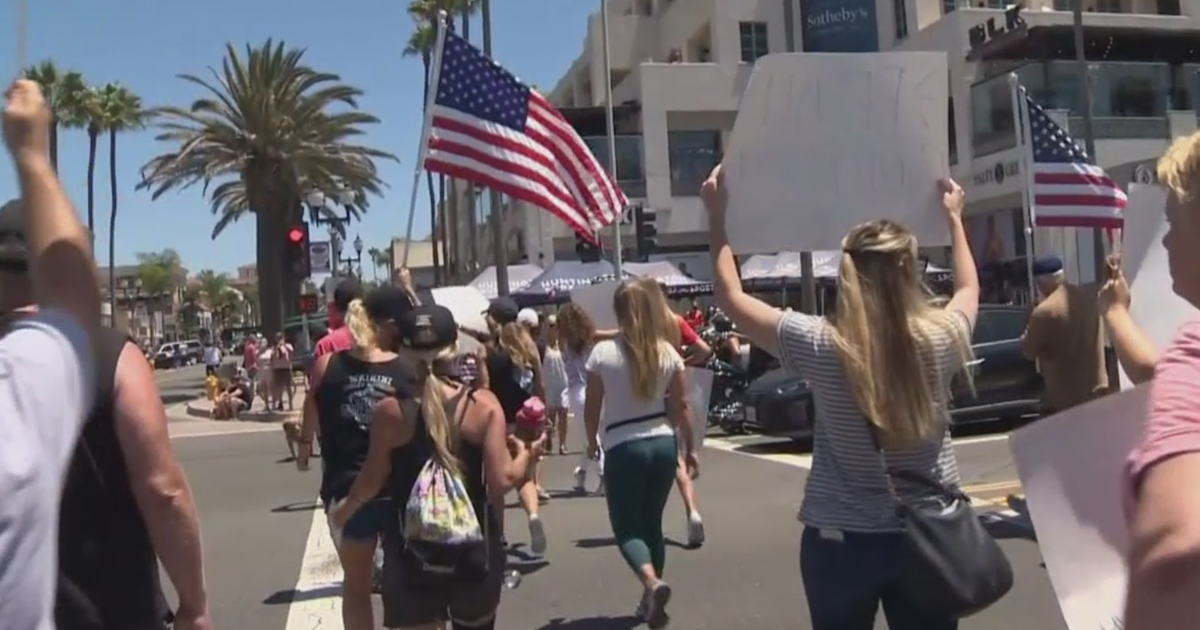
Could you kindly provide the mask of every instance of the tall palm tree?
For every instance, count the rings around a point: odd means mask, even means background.
[[[158,337],[162,331],[155,331],[156,314],[182,284],[185,274],[178,253],[172,249],[166,249],[160,252],[145,252],[136,254],[137,263],[137,277],[140,284],[138,298],[150,303],[150,308],[147,308],[151,339]]]
[[[87,170],[87,184],[86,199],[87,225],[93,248],[95,243],[95,185],[94,178],[99,136],[104,126],[104,95],[96,88],[89,86],[75,104],[74,111],[68,113],[70,117],[64,121],[64,126],[71,128],[82,127],[86,130],[89,143]],[[110,275],[110,299],[115,306],[115,276]]]
[[[430,11],[436,16],[436,4],[437,0],[416,0],[408,9],[414,18],[414,30],[401,55],[406,57],[419,55],[422,60],[424,71],[423,106],[427,105],[430,87],[431,58],[437,36],[436,29],[436,22],[427,17]],[[436,231],[438,201],[432,172],[426,171],[426,182],[429,205],[429,214],[431,229],[435,230],[433,246],[434,285],[441,285],[440,257]]]
[[[377,159],[396,160],[393,155],[357,143],[364,126],[379,123],[378,118],[356,109],[361,90],[343,83],[338,75],[317,70],[304,63],[304,50],[268,40],[258,47],[248,45],[240,54],[230,43],[221,67],[209,81],[190,74],[179,77],[207,94],[189,107],[161,107],[150,112],[161,132],[157,140],[175,145],[168,152],[153,159],[143,167],[144,187],[152,189],[155,199],[168,191],[202,185],[217,219],[212,235],[214,239],[238,219],[252,213],[256,221],[261,323],[270,334],[282,330],[285,292],[298,295],[299,281],[284,268],[286,226],[302,217],[302,196],[311,188],[326,190],[344,187],[355,194],[354,214],[366,210],[369,195],[378,195],[382,184],[375,165]]]
[[[81,73],[73,71],[61,71],[52,60],[43,60],[23,73],[29,79],[39,84],[52,115],[52,122],[50,132],[50,161],[56,172],[58,165],[58,140],[59,126],[65,121],[76,121],[75,115],[80,111],[79,103],[85,97],[87,89]]]
[[[229,277],[225,274],[216,272],[210,269],[206,269],[197,273],[196,284],[204,304],[214,316],[214,328],[218,323],[215,319],[226,310],[228,298],[231,293]]]
[[[117,225],[119,198],[117,171],[117,136],[122,132],[142,128],[145,115],[140,97],[119,84],[109,83],[97,92],[102,112],[101,119],[102,127],[108,132],[109,154],[110,211],[108,237],[108,263],[111,269],[115,264],[115,233]],[[115,294],[115,283],[110,288],[110,296]],[[89,189],[92,174],[89,165]],[[110,284],[115,282],[115,277],[110,277]],[[90,150],[95,151],[94,140]],[[115,313],[115,297],[113,304]]]

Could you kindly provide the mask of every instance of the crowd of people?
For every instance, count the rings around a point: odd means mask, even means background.
[[[405,277],[400,283],[366,292],[349,282],[336,291],[336,323],[316,347],[297,441],[297,467],[308,469],[316,441],[321,447],[320,492],[342,568],[344,626],[350,630],[374,628],[371,593],[382,593],[385,627],[407,630],[495,628],[505,566],[504,496],[515,490],[527,515],[531,548],[545,554],[550,534],[542,521],[541,459],[554,453],[568,455],[567,432],[582,432],[584,446],[572,482],[584,493],[593,474],[621,555],[636,580],[637,612],[650,628],[667,627],[672,588],[666,578],[662,519],[673,484],[683,496],[692,543],[705,540],[693,486],[702,460],[686,367],[711,350],[694,339],[697,313],[675,316],[656,281],[640,278],[622,282],[613,299],[617,328],[599,331],[585,311],[572,303],[542,318],[500,298],[487,311],[488,331],[464,331],[448,309],[421,302]],[[186,478],[170,447],[164,412],[147,359],[125,335],[99,326],[100,297],[89,240],[48,159],[51,116],[38,85],[21,79],[4,94],[3,135],[18,177],[21,199],[0,212],[0,300],[6,328],[0,342],[0,559],[0,625],[13,630],[211,628],[197,512]],[[814,630],[870,630],[881,607],[892,630],[947,630],[1006,594],[1013,575],[985,532],[966,525],[949,538],[915,526],[934,508],[943,520],[965,515],[947,414],[949,381],[968,371],[980,288],[963,225],[964,192],[953,181],[939,181],[950,240],[954,290],[945,304],[931,302],[921,286],[917,241],[904,226],[882,219],[858,225],[843,238],[835,312],[822,316],[777,309],[743,291],[725,229],[729,197],[719,166],[701,189],[709,220],[716,300],[739,334],[811,383],[816,409],[813,461],[800,510],[800,570]],[[1127,375],[1153,385],[1144,440],[1129,456],[1125,489],[1130,527],[1128,602],[1122,627],[1133,630],[1190,629],[1200,592],[1200,403],[1200,318],[1188,323],[1160,356],[1129,315],[1130,292],[1115,261],[1095,303]],[[1200,133],[1177,141],[1158,164],[1160,181],[1170,192],[1166,246],[1176,294],[1200,305]],[[1056,316],[1079,295],[1052,272],[1026,337],[1026,353],[1051,361],[1085,347],[1056,345]],[[1085,376],[1047,371],[1057,409],[1081,403],[1100,393],[1090,368]],[[162,592],[159,562],[179,599],[172,610]],[[292,373],[277,342],[268,371]],[[243,367],[249,380],[259,368],[256,348]]]

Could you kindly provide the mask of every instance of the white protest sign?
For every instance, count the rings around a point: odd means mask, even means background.
[[[740,254],[836,249],[848,229],[862,222],[882,218],[892,219],[911,229],[923,246],[950,245],[935,181],[949,176],[948,75],[945,52],[907,52],[903,53],[805,54],[768,55],[758,61],[743,97],[722,164],[731,198],[727,228],[733,249]]]
[[[571,291],[571,300],[582,308],[592,320],[596,328],[600,330],[610,330],[618,328],[615,312],[613,308],[613,299],[616,289],[620,285],[620,281],[610,281],[598,284],[582,286]]]
[[[1010,447],[1026,497],[1042,556],[1069,630],[1119,630],[1126,589],[1126,558],[1128,534],[1122,496],[1124,464],[1127,456],[1139,439],[1147,413],[1150,384],[1144,384],[1035,422],[1011,434]]]
[[[452,286],[431,289],[430,294],[435,304],[442,306],[450,310],[459,326],[474,331],[484,332],[488,330],[486,320],[483,314],[489,306],[489,301],[478,289],[470,286]],[[477,347],[478,343],[468,335],[459,335],[460,351],[471,352]]]
[[[691,426],[693,434],[693,449],[698,450],[703,446],[707,425],[707,417],[714,373],[710,370],[690,367],[686,371],[687,377],[689,409],[691,413]]]
[[[1168,228],[1165,211],[1167,198],[1167,190],[1157,185],[1130,185],[1125,218],[1123,241],[1121,251],[1123,270],[1130,285],[1132,299],[1130,314],[1139,327],[1149,338],[1159,352],[1163,351],[1184,323],[1197,315],[1195,308],[1174,293],[1167,260],[1167,253],[1161,242]],[[1121,388],[1128,388],[1132,383],[1121,369]]]

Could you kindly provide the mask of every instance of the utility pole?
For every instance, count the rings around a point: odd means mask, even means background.
[[[1085,50],[1085,40],[1083,22],[1083,0],[1075,0],[1073,8],[1073,27],[1075,58],[1080,79],[1079,84],[1085,149],[1090,159],[1098,164],[1094,135],[1091,90],[1091,84]],[[1094,280],[1098,283],[1102,281],[1105,267],[1105,246],[1102,228],[1093,228],[1093,240]],[[1034,252],[1028,252],[1031,257]]]
[[[492,188],[489,193],[490,211],[492,230],[492,242],[498,296],[509,296],[509,286],[503,216],[503,204],[501,193]],[[481,16],[483,24],[483,49],[486,56],[492,57],[492,28],[490,0],[481,0]]]
[[[800,252],[801,278],[801,311],[812,314],[816,312],[816,290],[812,252]],[[796,21],[796,15],[797,9],[796,0],[782,0],[785,26],[785,43],[786,51],[790,53],[797,52]]]
[[[605,93],[606,131],[610,174],[614,182],[618,181],[615,136],[615,118],[612,85],[610,44],[609,35],[609,17],[607,11],[607,0],[600,0],[600,6],[603,46],[603,70],[605,77],[604,85]],[[615,275],[619,279],[623,279],[622,222],[619,217],[612,227],[613,231],[613,263]],[[619,212],[622,217],[626,208],[619,208]]]

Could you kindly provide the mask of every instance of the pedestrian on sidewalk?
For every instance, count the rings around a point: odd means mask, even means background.
[[[729,196],[719,165],[702,187],[702,200],[708,212],[717,301],[724,312],[752,341],[780,359],[783,366],[811,384],[815,402],[813,465],[807,480],[799,516],[805,526],[800,543],[800,567],[813,630],[872,630],[881,604],[890,630],[955,630],[959,621],[945,612],[924,609],[904,590],[901,554],[908,544],[897,510],[902,497],[945,505],[941,497],[957,489],[960,481],[949,432],[949,385],[955,376],[970,378],[971,336],[978,308],[980,285],[963,224],[964,192],[954,181],[939,181],[950,241],[955,292],[943,309],[932,304],[922,284],[918,242],[910,231],[890,219],[870,221],[852,228],[842,240],[835,317],[782,311],[743,291],[725,227]],[[897,482],[897,473],[924,480],[921,485]]]
[[[311,395],[306,397],[297,460],[299,469],[307,471],[314,436],[319,436],[322,459],[322,475],[319,493],[328,514],[334,504],[346,498],[368,455],[373,418],[372,409],[386,397],[410,399],[418,397],[417,376],[412,361],[397,354],[399,342],[394,322],[413,308],[410,296],[401,289],[389,286],[373,290],[362,299],[354,299],[346,306],[346,325],[352,341],[352,349],[323,355],[314,362],[311,377]],[[345,576],[342,583],[342,603],[343,623],[346,630],[371,630],[375,629],[371,598],[375,557],[380,537],[396,516],[389,498],[372,494],[352,517],[335,526],[330,521],[330,529]]]
[[[210,340],[204,349],[204,360],[206,371],[206,376],[219,376],[218,372],[223,359],[221,350],[215,341]]]
[[[682,456],[689,480],[698,474],[698,462],[689,408],[684,361],[675,347],[677,324],[668,310],[658,282],[650,277],[624,281],[617,289],[613,300],[620,335],[595,344],[584,366],[587,374],[584,425],[588,443],[587,454],[597,461],[603,447],[606,463],[605,492],[610,524],[622,556],[640,581],[642,588],[637,611],[652,630],[665,627],[669,619],[666,609],[672,590],[663,580],[666,550],[662,524],[663,515]]]

